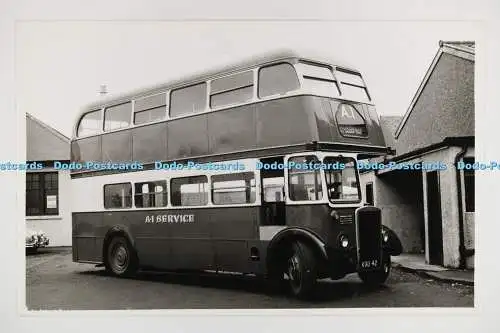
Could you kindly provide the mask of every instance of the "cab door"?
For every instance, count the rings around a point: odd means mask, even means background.
[[[303,153],[290,155],[285,158],[286,167],[285,169],[286,217],[288,226],[300,227],[322,234],[324,230],[325,219],[328,215],[328,205],[324,187],[323,176],[323,172],[321,169],[321,161],[317,154],[311,153]]]

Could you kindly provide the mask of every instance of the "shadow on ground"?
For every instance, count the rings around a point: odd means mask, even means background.
[[[186,286],[193,286],[205,288],[224,289],[259,294],[264,294],[276,296],[281,295],[284,297],[293,297],[285,290],[278,291],[271,290],[265,280],[252,276],[209,273],[173,272],[148,272],[139,272],[135,277],[127,279],[160,283],[175,284]],[[368,294],[377,293],[387,288],[386,286],[382,286],[375,288],[371,288],[357,281],[349,281],[341,280],[337,281],[325,280],[319,280],[314,294],[307,301],[322,302],[329,302],[333,300],[348,299],[362,295]],[[99,276],[105,277],[109,274],[104,270],[95,270],[79,272],[76,274]]]

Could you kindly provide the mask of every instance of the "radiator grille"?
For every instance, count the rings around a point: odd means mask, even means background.
[[[358,251],[358,265],[365,261],[371,261],[376,260],[380,264],[381,252],[381,214],[380,209],[373,207],[365,207],[358,210],[356,216],[357,241]],[[376,268],[371,266],[366,268]]]

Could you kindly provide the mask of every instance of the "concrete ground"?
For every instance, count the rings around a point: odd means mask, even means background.
[[[413,272],[428,278],[433,278],[440,281],[470,285],[474,285],[474,270],[449,269],[441,266],[426,264],[425,261],[424,255],[412,254],[402,254],[392,259],[394,266],[409,272]]]
[[[135,279],[123,279],[107,276],[102,268],[96,268],[92,265],[72,263],[71,249],[43,249],[37,254],[26,256],[26,305],[29,310],[48,309],[73,309],[77,310],[92,309],[96,310],[113,309],[209,309],[266,308],[342,308],[367,307],[474,307],[474,290],[472,286],[440,282],[394,268],[385,286],[374,289],[367,289],[354,273],[339,281],[322,280],[319,284],[316,297],[313,301],[300,301],[283,294],[268,294],[263,282],[252,277],[157,273],[141,273]]]

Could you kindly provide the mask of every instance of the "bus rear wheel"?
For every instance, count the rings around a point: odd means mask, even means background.
[[[108,244],[106,250],[105,266],[107,271],[113,275],[121,277],[126,277],[134,275],[137,271],[138,263],[136,252],[128,240],[122,236],[114,236]]]
[[[303,299],[308,298],[312,295],[317,283],[317,259],[313,250],[307,245],[299,241],[297,241],[292,244],[292,250],[290,255],[287,260],[285,273],[287,276],[291,292],[295,297]]]

